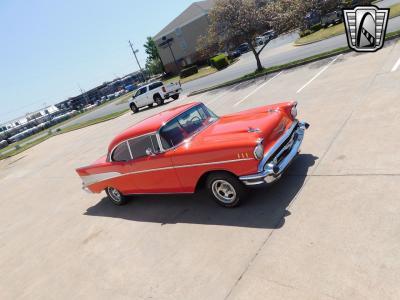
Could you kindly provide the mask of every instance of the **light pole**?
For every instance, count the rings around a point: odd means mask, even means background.
[[[140,52],[139,51],[138,49],[134,50],[133,45],[129,39],[129,44],[131,48],[133,54],[139,67],[143,80],[146,81],[146,79],[144,75],[143,71],[138,60],[136,53]]]
[[[162,47],[166,45],[167,45],[170,50],[172,56],[177,70],[179,73],[179,67],[178,65],[175,57],[170,44],[173,40],[173,38],[168,38],[165,36],[162,37],[163,42],[159,44],[161,45],[158,46]]]

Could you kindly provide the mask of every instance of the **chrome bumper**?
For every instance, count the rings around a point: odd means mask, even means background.
[[[264,159],[260,162],[259,173],[238,177],[244,184],[249,186],[254,185],[258,185],[266,183],[271,183],[279,179],[282,174],[291,163],[300,151],[300,147],[304,136],[305,130],[309,127],[308,123],[295,121],[297,122],[281,137],[274,146],[272,152],[271,150],[265,155]],[[277,158],[281,156],[279,163],[274,162],[273,155]],[[272,162],[267,163],[267,161],[271,161],[272,158]],[[279,152],[275,152],[279,150]]]

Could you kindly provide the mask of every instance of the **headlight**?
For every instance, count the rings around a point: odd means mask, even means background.
[[[297,117],[297,107],[295,106],[294,105],[291,109],[291,114],[294,119]]]
[[[254,156],[257,160],[261,160],[263,158],[264,152],[264,148],[262,144],[259,144],[255,147],[254,152]]]

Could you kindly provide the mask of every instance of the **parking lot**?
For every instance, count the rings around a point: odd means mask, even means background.
[[[391,41],[381,51],[369,54],[349,53],[223,89],[179,100],[135,114],[128,113],[116,119],[52,138],[19,155],[0,162],[1,195],[0,210],[0,299],[309,299],[400,299],[400,293],[400,195],[400,68],[394,68],[400,57],[400,42]],[[115,207],[105,199],[105,194],[91,195],[83,192],[74,168],[90,163],[105,153],[109,141],[119,132],[134,123],[164,109],[190,101],[202,101],[219,115],[286,100],[298,100],[299,118],[312,124],[305,136],[301,154],[281,180],[269,187],[252,190],[242,205],[235,209],[225,209],[216,205],[202,193],[195,195],[137,196],[125,207]]]

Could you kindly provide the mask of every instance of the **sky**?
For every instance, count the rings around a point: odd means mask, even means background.
[[[102,83],[138,70],[138,68],[128,44],[128,40],[132,41],[135,48],[139,50],[138,57],[143,68],[146,58],[143,46],[147,36],[154,36],[193,2],[193,0],[149,0],[145,1],[133,0],[117,0],[113,1],[93,0],[24,0],[0,0],[0,124],[50,104],[54,104],[80,94],[80,87],[84,90],[88,90]]]

